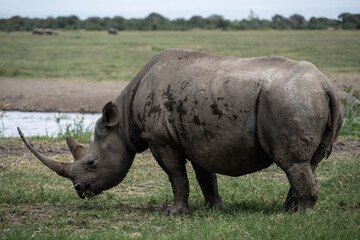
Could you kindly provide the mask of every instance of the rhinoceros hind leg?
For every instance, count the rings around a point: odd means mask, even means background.
[[[212,173],[207,171],[195,163],[192,162],[192,165],[195,171],[196,177],[199,184],[203,193],[205,200],[205,206],[212,208],[214,207],[218,207],[222,209],[225,208],[225,207],[221,198],[221,197],[218,192],[217,178],[215,173]]]
[[[187,176],[185,164],[186,164],[186,160],[182,152],[175,147],[173,147],[166,145],[151,144],[150,148],[155,158],[164,171],[166,172],[169,178],[173,190],[174,198],[174,204],[165,211],[165,215],[172,215],[189,214],[190,212],[188,203],[189,191],[189,184]]]
[[[289,210],[297,211],[300,209],[312,208],[315,204],[318,197],[318,188],[315,181],[311,167],[309,163],[303,162],[305,163],[297,163],[292,165],[292,166],[285,170],[291,186],[285,203],[282,209]]]

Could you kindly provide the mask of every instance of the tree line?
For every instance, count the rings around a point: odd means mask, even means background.
[[[75,14],[70,16],[50,17],[45,19],[37,18],[29,18],[16,16],[6,19],[0,19],[0,31],[31,31],[36,28],[46,28],[66,30],[78,30],[82,29],[91,31],[106,30],[110,28],[115,28],[120,31],[127,30],[138,30],[142,31],[157,30],[179,30],[206,29],[210,30],[214,29],[231,30],[266,29],[277,29],[281,30],[290,29],[326,29],[331,28],[335,29],[360,30],[360,14],[341,13],[337,19],[330,19],[323,17],[318,18],[314,17],[307,20],[301,15],[297,14],[293,14],[289,18],[276,14],[270,20],[260,19],[251,11],[250,16],[242,20],[228,20],[220,15],[212,15],[206,18],[199,16],[194,16],[187,20],[183,18],[179,18],[174,20],[170,20],[157,13],[152,13],[145,18],[141,19],[126,19],[120,16],[99,18],[101,17],[90,17],[84,20],[79,19]]]

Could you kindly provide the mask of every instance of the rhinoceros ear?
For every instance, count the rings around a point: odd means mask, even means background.
[[[73,138],[69,137],[66,137],[66,141],[69,148],[73,156],[75,161],[79,160],[80,159],[84,156],[86,151],[86,147],[76,142]]]
[[[117,109],[114,105],[112,101],[110,101],[104,106],[103,111],[103,116],[105,121],[105,125],[109,126],[113,126],[117,124],[119,120],[119,114]]]

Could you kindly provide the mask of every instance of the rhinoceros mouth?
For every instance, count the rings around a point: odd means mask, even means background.
[[[77,191],[78,196],[82,199],[86,198],[90,199],[89,198],[95,197],[93,196],[98,195],[92,191],[88,189],[84,190],[86,191]]]
[[[83,196],[89,199],[95,196],[96,194],[90,190],[88,188],[83,194]]]
[[[84,186],[84,185],[78,183],[74,185],[76,191],[78,195],[81,199],[88,198],[90,198],[96,195],[95,192],[92,191],[90,187],[91,185],[90,183]]]
[[[96,189],[92,189],[91,183],[88,184],[84,186],[86,187],[81,187],[81,185],[79,184],[75,184],[75,189],[78,195],[81,199],[87,198],[89,199],[101,193],[103,191],[97,191]]]

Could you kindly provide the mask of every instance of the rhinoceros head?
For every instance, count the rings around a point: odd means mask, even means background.
[[[105,190],[115,186],[123,180],[127,173],[133,161],[135,154],[129,151],[120,131],[116,126],[119,121],[119,114],[115,106],[110,102],[104,107],[102,116],[96,123],[94,134],[94,141],[87,147],[80,144],[71,138],[67,137],[67,144],[74,158],[75,162],[58,162],[48,158],[36,150],[25,137],[19,128],[17,128],[22,139],[31,152],[48,167],[61,176],[68,178],[73,181],[74,186],[77,193],[80,198],[91,197],[100,193]]]

